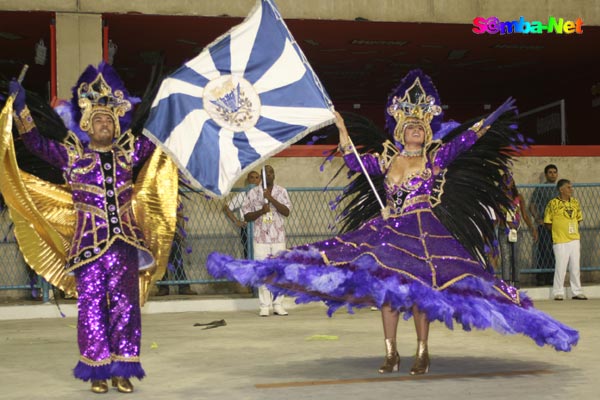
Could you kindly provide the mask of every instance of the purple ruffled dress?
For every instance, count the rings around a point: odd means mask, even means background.
[[[432,210],[432,194],[436,177],[435,172],[442,171],[460,153],[474,144],[477,136],[471,130],[441,146],[438,151],[423,158],[423,168],[410,174],[399,185],[385,180],[387,204],[391,214],[386,220],[380,216],[366,222],[359,229],[322,241],[292,248],[266,260],[237,260],[227,255],[212,252],[207,261],[208,272],[217,277],[225,277],[252,286],[265,283],[276,294],[283,294],[296,297],[296,302],[324,301],[329,307],[329,316],[341,306],[356,307],[389,305],[409,318],[413,304],[427,314],[430,321],[439,320],[452,329],[454,320],[466,330],[492,328],[504,334],[522,333],[530,337],[540,346],[549,344],[558,350],[567,351],[578,342],[578,332],[533,307],[532,301],[523,294],[485,270],[438,219]],[[385,163],[371,154],[360,157],[370,175],[386,173]],[[351,170],[358,170],[359,166],[354,156],[345,156],[346,163]]]

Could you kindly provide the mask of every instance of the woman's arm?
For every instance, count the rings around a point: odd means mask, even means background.
[[[343,155],[344,161],[349,169],[355,172],[362,172],[361,166],[354,153],[353,145],[351,141],[343,119],[338,112],[334,112],[336,117],[336,126],[339,132],[339,150]],[[362,154],[360,158],[366,170],[369,175],[380,175],[383,173],[379,164],[379,158],[373,154]]]
[[[483,120],[482,120],[450,141],[442,145],[436,152],[433,163],[435,165],[444,170],[458,156],[472,147],[478,139],[482,137],[486,133],[490,126],[483,127]]]

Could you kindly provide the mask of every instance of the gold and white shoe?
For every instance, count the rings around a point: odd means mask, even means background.
[[[396,347],[396,339],[385,339],[386,353],[383,365],[378,369],[378,373],[388,373],[395,372],[399,371],[400,363],[400,357]]]
[[[91,391],[94,393],[104,393],[108,392],[108,385],[106,381],[107,380],[92,380],[91,383]]]
[[[410,375],[420,375],[425,374],[429,371],[430,362],[428,352],[427,343],[424,341],[418,340],[418,345],[415,357],[414,363],[410,371]]]
[[[134,388],[132,384],[128,378],[120,377],[112,377],[112,386],[117,388],[118,391],[122,393],[130,393],[134,391]]]

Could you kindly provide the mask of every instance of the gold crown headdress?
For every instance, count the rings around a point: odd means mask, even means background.
[[[91,122],[94,115],[98,113],[102,113],[110,115],[113,119],[115,126],[115,137],[120,136],[120,127],[119,118],[123,117],[132,107],[131,101],[125,99],[125,96],[122,90],[113,90],[106,81],[102,73],[98,73],[97,77],[91,83],[85,82],[81,83],[77,89],[78,104],[81,110],[81,117],[79,125],[82,130],[87,131],[91,130]]]
[[[140,102],[139,98],[130,96],[121,79],[114,68],[109,63],[101,62],[97,67],[90,65],[85,69],[72,89],[72,98],[65,108],[63,117],[68,127],[72,131],[84,142],[89,140],[88,134],[91,128],[91,120],[96,113],[105,113],[111,116],[115,124],[115,138],[130,127],[133,116],[133,107]]]
[[[410,124],[417,124],[423,127],[425,131],[425,143],[429,143],[432,139],[433,134],[432,129],[430,124],[433,118],[441,114],[442,110],[440,106],[435,104],[436,100],[434,96],[427,94],[421,83],[420,77],[417,77],[412,84],[404,93],[402,97],[397,96],[393,96],[391,103],[387,109],[387,113],[395,119],[396,123],[394,130],[394,139],[404,145],[404,128]]]

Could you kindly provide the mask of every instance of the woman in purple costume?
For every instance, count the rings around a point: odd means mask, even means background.
[[[411,71],[389,98],[387,128],[392,133],[394,142],[386,141],[379,153],[362,154],[360,158],[368,175],[382,178],[386,206],[356,229],[327,240],[294,248],[262,261],[235,260],[228,256],[216,253],[209,255],[208,269],[216,277],[224,276],[249,285],[265,283],[276,293],[297,296],[297,302],[324,301],[329,307],[329,315],[342,306],[353,307],[378,306],[382,313],[386,354],[380,373],[398,371],[400,359],[396,346],[396,333],[400,312],[407,318],[413,316],[417,335],[416,358],[409,372],[413,375],[428,373],[430,363],[427,342],[430,321],[438,320],[451,328],[454,319],[466,330],[492,328],[504,334],[521,333],[531,337],[538,345],[550,344],[558,350],[567,351],[578,342],[578,333],[534,308],[532,302],[515,288],[496,278],[484,259],[485,247],[493,242],[493,225],[485,208],[511,207],[509,201],[499,188],[503,167],[510,165],[510,146],[517,148],[524,145],[511,128],[495,129],[512,109],[512,101],[508,101],[487,118],[467,129],[457,128],[440,141],[431,139],[439,131],[441,110],[437,93],[429,77],[417,70]],[[343,120],[338,113],[336,123],[340,137],[340,148],[350,171],[362,172]],[[456,168],[474,163],[478,165],[466,172]]]
[[[154,267],[154,258],[145,246],[142,234],[135,221],[132,205],[132,169],[146,160],[156,148],[144,135],[128,142],[131,148],[124,144],[124,139],[134,139],[129,131],[122,134],[120,117],[128,116],[132,104],[116,72],[107,64],[102,63],[98,70],[91,65],[83,73],[74,89],[73,107],[77,116],[78,128],[89,136],[89,144],[83,144],[72,134],[63,142],[51,140],[40,134],[25,103],[25,90],[13,79],[9,88],[15,95],[15,120],[23,143],[29,151],[52,165],[61,169],[71,189],[76,218],[75,233],[71,244],[66,267],[67,273],[75,275],[78,295],[78,341],[81,357],[74,371],[75,377],[92,383],[91,390],[96,393],[108,392],[107,379],[112,378],[112,384],[121,392],[133,392],[130,377],[144,378],[145,374],[140,362],[141,320],[138,271]]]

